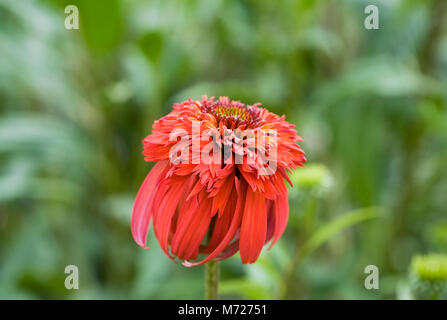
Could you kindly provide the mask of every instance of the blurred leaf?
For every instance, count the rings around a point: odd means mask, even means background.
[[[101,53],[105,53],[115,47],[119,42],[123,33],[123,14],[120,1],[116,0],[97,0],[93,1],[85,0],[79,0],[72,3],[79,6],[79,12],[80,24],[79,29],[83,34],[89,47],[95,51]]]
[[[382,56],[360,60],[347,69],[338,81],[332,82],[317,93],[321,98],[320,102],[326,105],[332,105],[337,101],[350,97],[364,95],[376,95],[386,97],[395,97],[420,94],[421,95],[432,93],[434,94],[442,92],[442,84],[418,72],[415,68],[410,65],[401,63],[397,61],[392,61],[390,57]]]
[[[305,242],[301,249],[300,256],[302,258],[308,255],[340,232],[347,228],[357,224],[364,221],[379,217],[379,208],[375,207],[371,207],[369,208],[364,208],[355,210],[344,214],[337,217],[333,220],[324,225],[315,231],[311,237]]]
[[[163,44],[163,38],[161,34],[157,32],[150,32],[145,34],[140,38],[139,43],[140,46],[145,54],[152,62],[157,63],[159,60],[162,52]]]

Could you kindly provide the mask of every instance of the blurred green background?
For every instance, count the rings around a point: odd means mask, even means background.
[[[149,252],[136,246],[130,232],[130,216],[135,194],[152,164],[143,161],[141,140],[150,133],[153,121],[169,112],[172,104],[193,97],[225,95],[250,104],[261,101],[270,111],[287,116],[287,120],[297,125],[308,160],[307,167],[295,171],[290,195],[290,219],[285,235],[271,251],[265,250],[255,265],[241,265],[239,255],[221,263],[221,297],[243,299],[374,299],[443,298],[437,294],[415,294],[415,282],[436,281],[445,286],[446,264],[439,262],[447,249],[447,22],[447,1],[301,0],[268,1],[244,0],[138,0],[129,1],[105,0],[61,1],[0,0],[0,299],[201,299],[203,295],[203,267],[189,268],[173,263],[161,252],[151,230]],[[64,29],[64,7],[70,3],[79,6],[80,30]],[[379,7],[380,30],[364,29],[365,7],[371,3]],[[380,289],[367,291],[364,286],[366,265],[376,265],[380,271]],[[65,290],[65,265],[79,266],[80,290]],[[439,275],[425,280],[420,254],[439,253],[427,268]]]

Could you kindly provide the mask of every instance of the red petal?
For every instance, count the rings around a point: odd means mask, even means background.
[[[239,183],[238,179],[236,177],[235,180],[236,188],[239,193],[236,208],[232,222],[228,231],[221,243],[217,246],[215,250],[202,261],[193,263],[185,260],[182,264],[189,267],[193,266],[197,266],[205,263],[215,258],[225,250],[227,246],[234,237],[236,233],[240,226],[242,212],[244,207],[245,197],[248,187],[248,185],[244,182]],[[235,253],[233,251],[231,255]]]
[[[248,188],[246,198],[244,214],[242,219],[240,245],[240,252],[242,263],[252,263],[256,261],[261,251],[265,241],[267,229],[267,215],[265,202],[265,198],[261,192],[253,192],[251,188]]]
[[[225,208],[234,185],[234,170],[230,175],[223,179],[216,182],[215,190],[213,190],[216,194],[211,193],[211,196],[214,196],[213,200],[212,215],[219,211],[219,216],[221,216]]]
[[[235,240],[225,248],[220,255],[216,257],[216,260],[224,260],[229,258],[239,251],[239,240],[240,240],[239,236],[239,232],[237,232],[235,238]]]
[[[208,244],[203,251],[203,253],[210,253],[222,242],[226,235],[229,229],[231,224],[234,217],[237,201],[238,195],[235,189],[233,189],[232,192],[222,213],[220,213],[217,217],[211,237]]]
[[[282,235],[285,230],[287,224],[289,211],[288,199],[287,195],[282,195],[277,197],[277,198],[274,202],[273,207],[275,219],[274,235],[274,239],[269,247],[270,248],[275,244]]]
[[[168,161],[162,161],[155,164],[155,165],[146,177],[137,194],[132,213],[131,224],[132,235],[136,243],[146,249],[150,249],[146,245],[146,240],[150,221],[152,214],[152,205],[154,198],[153,196],[156,189],[157,181],[162,171],[166,168]]]
[[[274,201],[272,200],[268,200],[266,201],[267,221],[267,231],[266,235],[265,244],[267,243],[273,238],[275,225],[275,218],[274,205]]]
[[[170,233],[174,215],[176,211],[176,208],[182,196],[184,196],[184,191],[188,185],[185,178],[185,183],[178,183],[171,185],[167,185],[166,182],[159,186],[159,188],[155,195],[157,203],[154,202],[154,207],[158,204],[158,208],[154,209],[154,230],[162,249],[169,257],[174,258],[169,253],[168,249]]]
[[[188,201],[193,197],[197,195],[204,187],[204,186],[200,180],[199,178],[195,184],[188,196],[186,200]]]
[[[210,216],[212,202],[207,197],[206,191],[202,191],[199,196],[200,207],[197,208],[194,199],[187,201],[189,203],[180,210],[177,224],[178,228],[173,236],[171,248],[172,253],[181,259],[193,259],[197,257],[199,251],[199,247],[208,229],[211,219],[211,214]]]

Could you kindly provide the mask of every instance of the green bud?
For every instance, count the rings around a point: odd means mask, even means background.
[[[301,188],[309,188],[321,186],[329,184],[331,179],[330,173],[328,169],[325,165],[321,164],[309,164],[303,168],[299,168],[292,173],[291,179],[294,185]]]
[[[430,255],[417,256],[412,259],[410,270],[410,287],[415,297],[419,299],[439,299],[446,295],[447,285],[447,255],[439,254],[428,254]]]

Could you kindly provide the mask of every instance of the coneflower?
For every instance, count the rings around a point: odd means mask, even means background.
[[[135,242],[145,249],[149,224],[152,219],[154,231],[161,247],[168,257],[182,260],[185,266],[195,266],[214,260],[222,260],[230,257],[239,251],[242,263],[252,263],[256,261],[264,245],[271,241],[271,246],[275,244],[284,232],[288,218],[288,193],[285,180],[290,181],[287,173],[306,162],[305,154],[296,142],[303,140],[297,135],[293,125],[285,121],[285,116],[280,117],[257,104],[247,105],[221,96],[218,101],[204,96],[202,101],[189,100],[173,106],[173,111],[153,124],[152,133],[143,140],[145,160],[157,162],[143,182],[137,195],[132,214],[131,228]],[[197,261],[199,254],[205,255],[201,261]]]

